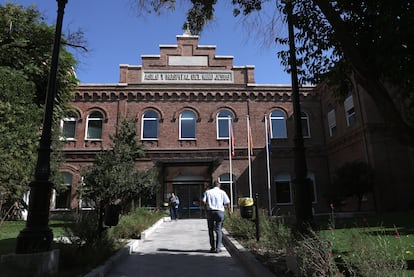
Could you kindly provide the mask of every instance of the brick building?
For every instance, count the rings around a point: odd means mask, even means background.
[[[76,112],[61,120],[61,126],[65,134],[64,149],[65,162],[61,168],[66,184],[72,188],[65,194],[53,195],[52,210],[68,210],[85,205],[76,193],[76,186],[80,184],[80,169],[92,163],[96,152],[110,145],[109,134],[114,133],[118,114],[138,117],[137,131],[146,149],[146,156],[136,162],[140,168],[158,167],[162,187],[152,205],[161,206],[170,192],[175,191],[181,199],[180,211],[181,217],[198,217],[201,213],[199,202],[206,185],[217,179],[233,199],[233,204],[237,206],[237,198],[259,193],[261,206],[272,209],[273,214],[294,213],[292,179],[294,175],[293,146],[293,113],[291,99],[291,86],[256,84],[254,78],[254,65],[234,66],[232,56],[217,56],[215,46],[198,45],[198,37],[186,34],[177,37],[177,45],[160,45],[160,55],[142,55],[142,65],[121,65],[119,84],[80,84],[72,102]],[[325,195],[334,169],[346,161],[361,159],[382,170],[378,176],[378,189],[364,209],[374,209],[374,199],[382,203],[387,203],[391,192],[396,196],[390,203],[383,204],[382,209],[404,208],[413,201],[407,198],[407,190],[413,191],[413,151],[382,137],[378,122],[374,123],[376,128],[366,123],[379,117],[367,111],[365,105],[373,106],[366,97],[356,97],[354,92],[342,103],[334,102],[326,88],[309,86],[300,88],[303,131],[308,169],[308,177],[313,180],[313,207],[316,214],[326,212],[329,208]],[[271,145],[270,164],[270,177],[268,177],[265,122],[268,122]],[[234,155],[230,155],[229,136],[229,121],[234,129]],[[253,152],[249,154],[248,141],[253,144]],[[391,189],[387,185],[392,180],[397,185]],[[248,121],[253,135],[248,138]],[[395,159],[402,168],[388,159]],[[403,198],[407,205],[400,205]],[[391,167],[397,171],[389,172]]]

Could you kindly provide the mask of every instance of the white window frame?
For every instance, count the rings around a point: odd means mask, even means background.
[[[103,122],[104,116],[102,112],[95,110],[90,113],[87,118],[87,123],[85,131],[85,140],[96,141],[100,141],[102,140],[103,128]],[[100,121],[101,123],[101,131],[100,138],[96,138],[88,137],[89,129],[91,120],[92,121]],[[98,113],[102,116],[100,117],[91,117],[92,113],[93,115],[94,113]]]
[[[287,132],[287,127],[286,116],[285,112],[279,109],[275,109],[270,113],[269,117],[271,129],[271,139],[283,139],[288,137]],[[273,125],[274,121],[276,125],[277,125],[281,124],[282,125],[284,134],[277,134],[273,127],[274,123]],[[281,113],[277,115],[272,115],[275,113]]]
[[[234,117],[234,116],[232,112],[228,110],[224,109],[218,112],[216,116],[216,129],[217,139],[220,140],[218,139],[228,140],[229,138],[230,133],[229,130],[229,117],[232,122]],[[219,128],[220,124],[221,122],[225,127],[221,129]],[[221,134],[220,136],[220,130],[224,131],[222,132],[227,132],[227,134]],[[220,115],[221,113],[225,113],[225,115]]]
[[[348,127],[353,126],[356,122],[355,108],[354,107],[353,96],[351,95],[347,97],[344,102],[344,106],[346,121]]]
[[[159,116],[157,112],[153,110],[146,110],[142,116],[141,125],[141,140],[158,140],[159,136],[159,125],[158,127]],[[146,122],[150,122],[152,121],[156,121],[156,137],[144,137],[145,125]],[[145,115],[149,114],[147,113],[153,113],[157,116],[155,117],[150,117],[146,118]]]
[[[335,136],[336,132],[336,120],[335,109],[333,109],[328,112],[327,117],[328,122],[329,136],[331,137]]]
[[[179,118],[179,139],[182,140],[196,140],[196,115],[193,111],[189,110],[184,110],[186,111],[181,112]],[[182,121],[184,120],[193,121],[194,125],[194,131],[193,129],[194,135],[193,137],[182,137]],[[185,113],[190,113],[194,116],[192,118],[188,118],[184,117],[183,119],[183,114]]]
[[[83,202],[88,203],[88,201],[83,200],[82,195],[79,196],[79,200],[78,207],[82,210],[95,210],[95,206],[97,205],[94,204],[90,205],[86,205],[84,206]],[[84,181],[84,177],[82,175],[81,180],[81,185],[83,186],[85,185]]]
[[[307,113],[305,112],[301,112],[302,133],[305,129],[307,131],[307,135],[303,134],[302,134],[304,138],[309,138],[311,137],[310,126],[309,117]]]
[[[76,140],[77,128],[77,124],[78,118],[75,116],[66,116],[68,117],[63,117],[60,122],[61,134],[60,139],[69,141],[72,140]],[[74,131],[73,136],[69,137],[64,136],[63,132],[65,124],[69,123],[70,121],[73,125],[74,123]],[[72,113],[71,115],[73,115]]]
[[[232,186],[233,193],[233,197],[232,202],[233,206],[237,206],[237,198],[238,198],[235,192],[236,192],[235,187],[236,181],[236,177],[233,173],[232,176],[232,182],[230,182],[230,173],[224,173],[218,177],[218,182],[220,183],[220,187],[224,190],[225,190],[229,197],[230,199],[231,195],[230,190],[230,186]]]
[[[71,197],[73,181],[73,176],[71,173],[67,172],[62,172],[63,182],[62,186],[63,185],[67,186],[68,188],[67,192],[65,192],[65,194],[67,193],[69,194],[65,197],[70,198],[66,200],[69,202],[67,203],[66,207],[56,207],[56,201],[57,193],[56,189],[53,189],[52,194],[52,198],[51,205],[53,210],[70,210],[71,201]],[[64,175],[69,176],[70,176],[70,182],[66,182]]]

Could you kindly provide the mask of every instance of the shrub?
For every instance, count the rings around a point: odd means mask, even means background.
[[[161,218],[167,215],[164,211],[151,211],[145,208],[139,208],[132,210],[129,214],[121,216],[121,217],[117,226],[111,227],[108,231],[109,236],[115,239],[136,239],[140,238],[140,234],[146,229],[152,225],[156,222]]]

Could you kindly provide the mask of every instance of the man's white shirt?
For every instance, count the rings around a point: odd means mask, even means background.
[[[214,187],[214,188],[207,190],[204,195],[203,200],[207,205],[207,209],[210,210],[217,210],[224,211],[224,205],[226,205],[231,202],[230,201],[229,197],[227,196],[226,192],[218,187]]]

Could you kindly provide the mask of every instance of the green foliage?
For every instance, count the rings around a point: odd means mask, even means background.
[[[0,158],[2,161],[0,168],[0,199],[11,204],[22,197],[23,193],[28,190],[28,184],[33,173],[36,157],[42,111],[40,107],[33,103],[34,96],[34,84],[30,81],[19,71],[10,68],[0,67],[0,118],[2,118],[0,125],[0,133],[2,134],[0,138]]]
[[[115,239],[140,239],[140,234],[150,226],[157,222],[158,220],[167,215],[165,212],[159,211],[150,211],[144,208],[136,208],[126,215],[121,216],[120,220],[118,225],[110,228],[108,231],[109,236]]]
[[[51,53],[53,47],[55,27],[45,24],[42,16],[38,10],[33,6],[27,8],[14,4],[8,3],[4,6],[0,5],[0,27],[0,65],[10,67],[20,71],[25,76],[35,84],[35,95],[34,102],[40,105],[44,104],[52,54]],[[57,97],[56,101],[61,105],[66,105],[68,97],[76,84],[77,80],[73,73],[73,67],[77,64],[72,54],[62,47],[60,51],[57,86]],[[78,36],[82,36],[81,32]]]
[[[26,8],[16,4],[7,3],[0,6],[0,116],[1,120],[0,125],[0,158],[2,162],[0,168],[0,199],[6,209],[18,199],[29,189],[27,185],[32,179],[37,156],[38,141],[40,137],[43,111],[42,106],[45,102],[54,38],[55,28],[46,24],[41,15],[33,6]],[[60,118],[62,111],[67,109],[74,89],[78,82],[73,71],[76,62],[72,54],[62,48],[60,52],[59,68],[57,74],[57,92],[54,113],[55,118]],[[57,173],[58,163],[61,159],[58,154],[53,154],[51,160],[52,174]],[[54,143],[55,149],[59,145]]]
[[[158,172],[154,169],[142,170],[138,170],[135,165],[135,159],[145,154],[143,145],[138,143],[136,131],[136,119],[122,118],[119,126],[115,134],[111,136],[112,144],[110,150],[103,150],[96,155],[95,163],[91,166],[83,170],[84,181],[84,185],[81,189],[81,194],[84,199],[89,199],[96,203],[100,203],[104,205],[119,199],[124,209],[128,203],[142,195],[142,193],[153,194],[157,189],[159,185],[157,181]]]
[[[100,232],[97,227],[98,225],[98,215],[95,211],[89,212],[81,213],[74,224],[69,225],[64,228],[65,232],[64,236],[69,239],[70,243],[77,246],[78,248],[85,247],[93,247],[101,242],[102,238]]]
[[[330,196],[334,201],[339,205],[335,199],[343,199],[347,197],[355,196],[358,197],[359,203],[359,210],[363,196],[368,193],[372,192],[374,184],[373,180],[373,170],[367,163],[360,161],[354,161],[345,163],[341,166],[335,170]]]
[[[412,39],[414,31],[411,27],[414,22],[414,6],[408,1],[403,0],[389,1],[385,0],[375,1],[342,0],[338,1],[316,0],[298,0],[294,1],[275,1],[279,11],[286,18],[286,2],[293,3],[292,19],[295,29],[295,43],[299,82],[304,83],[319,84],[325,81],[340,97],[355,89],[353,84],[355,80],[371,96],[379,109],[386,115],[385,120],[398,130],[395,132],[404,143],[412,144],[414,135],[414,83],[412,79],[414,71],[414,65],[412,61],[414,54]],[[187,13],[187,21],[193,34],[200,34],[207,22],[214,18],[214,7],[217,1],[191,0],[191,5]],[[268,0],[232,0],[234,17],[242,13],[245,16],[257,11],[261,11],[263,6]],[[286,70],[290,73],[289,39],[283,34],[277,34],[276,43],[283,46],[277,54]],[[163,8],[174,9],[175,0],[155,0],[150,2],[157,12]],[[269,22],[269,32],[257,30],[258,33],[269,35],[277,23]]]

